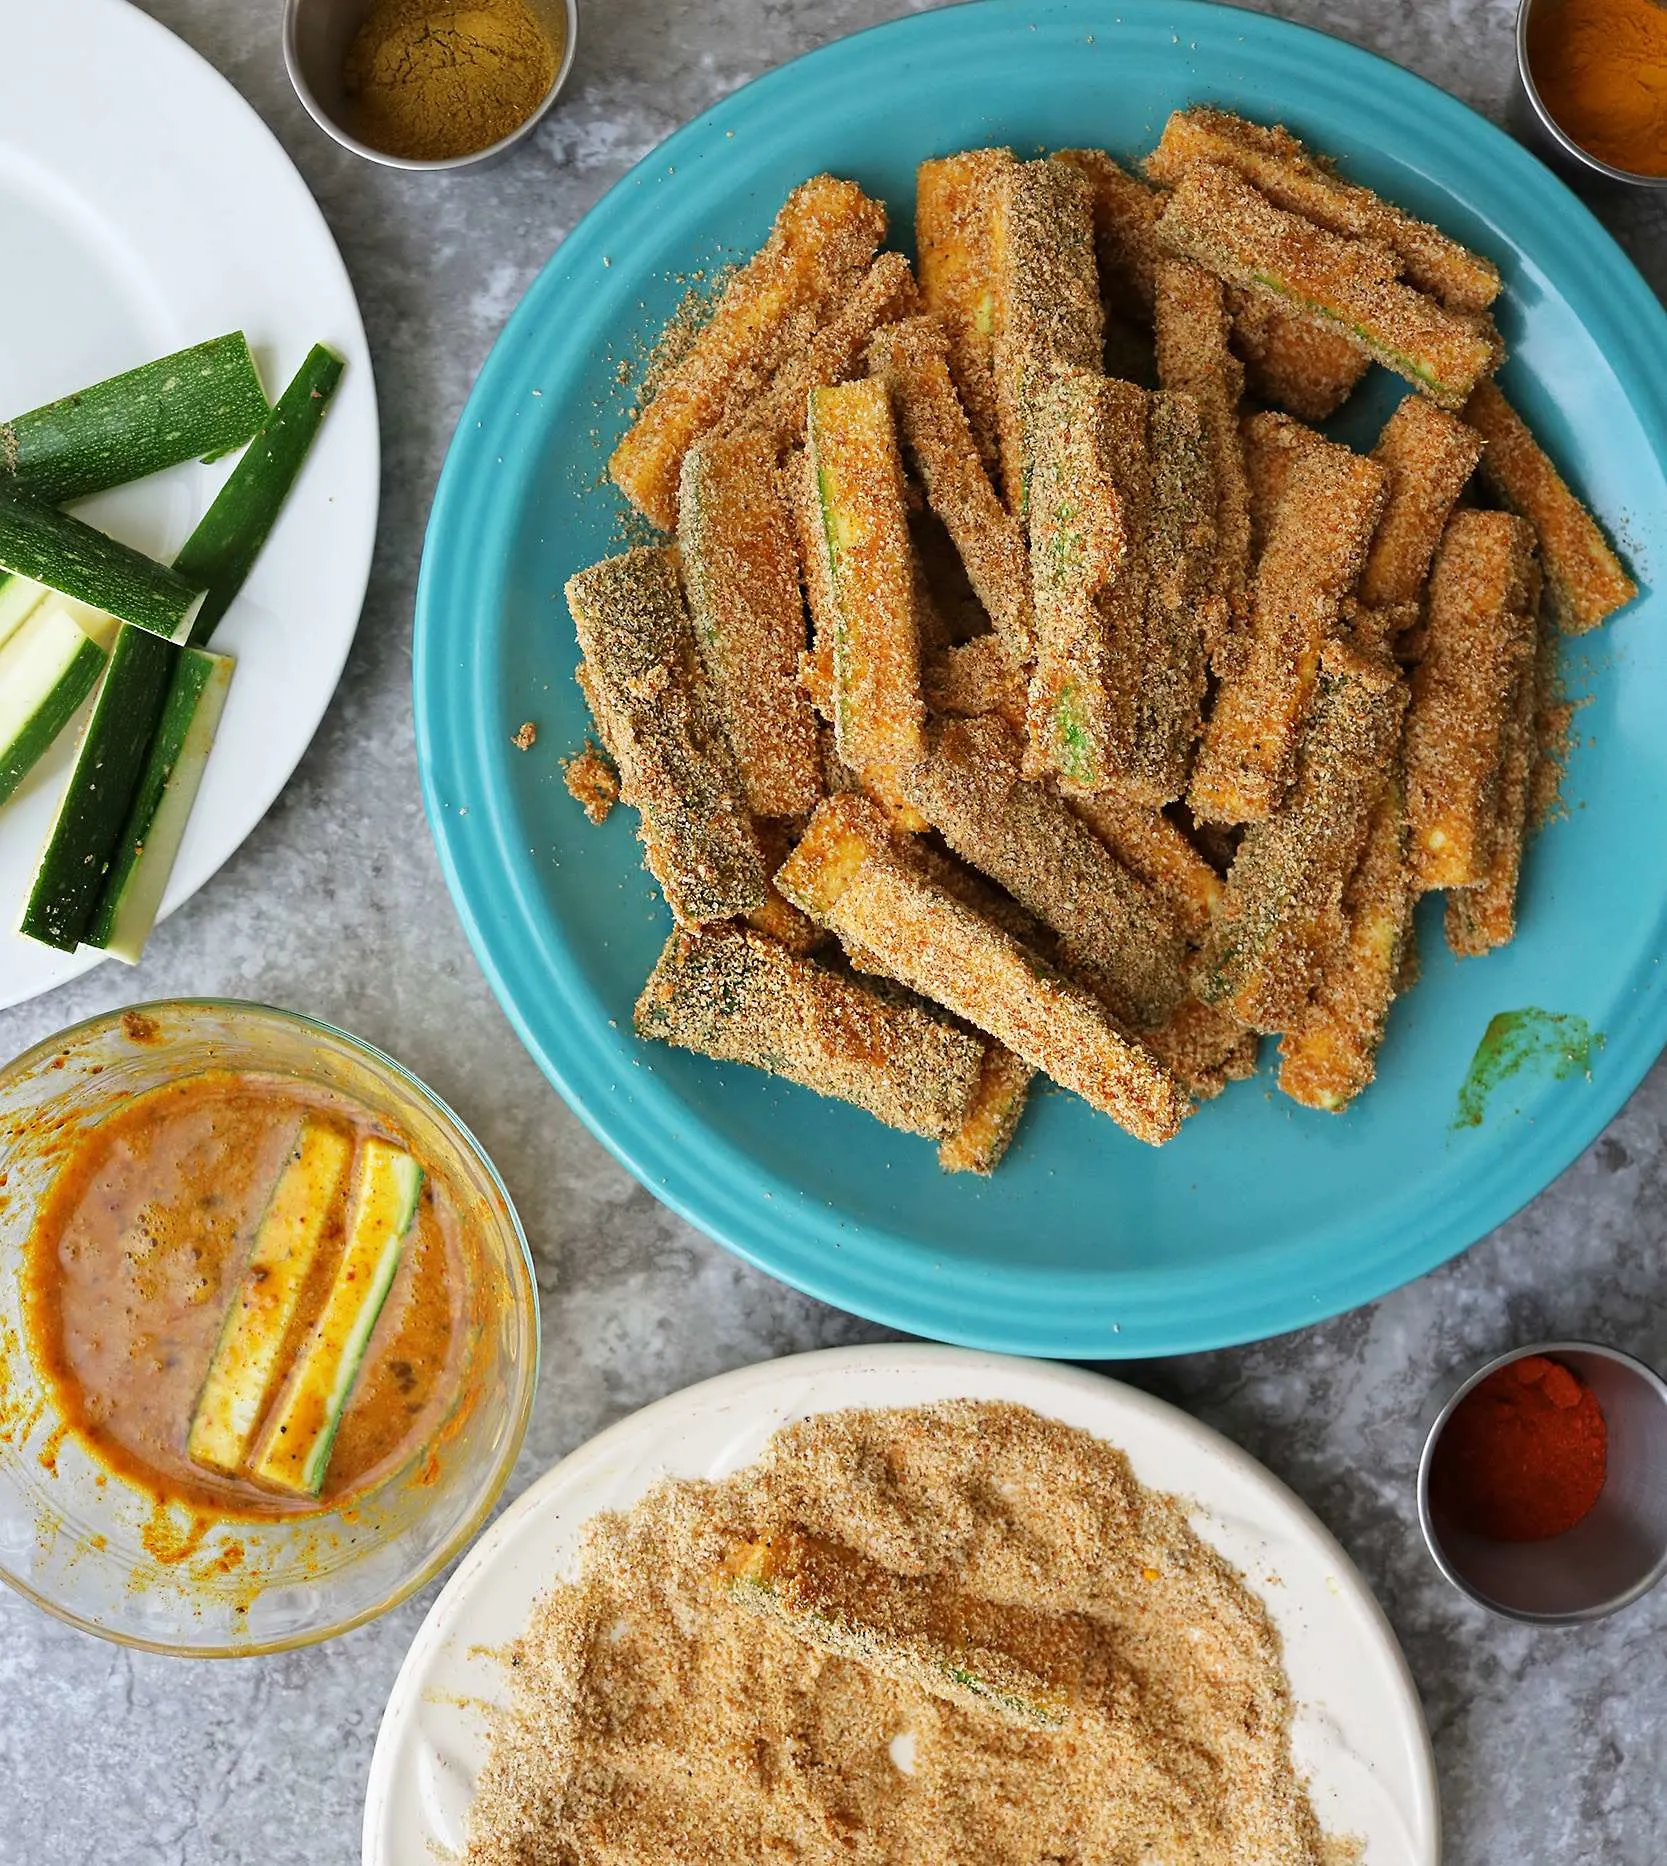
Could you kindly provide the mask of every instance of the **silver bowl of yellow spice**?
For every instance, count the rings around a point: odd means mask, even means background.
[[[1662,0],[1520,0],[1517,33],[1519,84],[1513,117],[1547,159],[1577,183],[1667,189],[1667,4]]]
[[[408,170],[449,170],[495,162],[533,131],[565,84],[575,55],[578,19],[576,0],[286,0],[284,58],[297,95],[316,122],[342,146],[385,166]]]

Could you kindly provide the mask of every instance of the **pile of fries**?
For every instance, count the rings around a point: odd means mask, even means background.
[[[1491,263],[1343,177],[1284,131],[1196,107],[1173,115],[1139,178],[1093,149],[1028,161],[988,148],[924,162],[917,180],[918,275],[884,241],[886,211],[852,183],[821,175],[798,187],[612,455],[614,482],[675,543],[608,558],[567,585],[601,749],[574,761],[569,782],[595,816],[617,795],[639,812],[646,860],[678,922],[635,1011],[640,1034],[772,1071],[937,1142],[948,1170],[993,1170],[1040,1072],[1153,1145],[1171,1139],[1197,1101],[1254,1070],[1260,1035],[1280,1035],[1280,1088],[1307,1107],[1340,1110],[1371,1080],[1390,1005],[1416,976],[1411,914],[1421,892],[1444,890],[1448,942],[1466,956],[1510,940],[1556,630],[1589,630],[1637,593],[1611,546],[1491,380],[1504,354],[1490,311],[1501,283]],[[1375,361],[1413,385],[1366,456],[1318,432]]]

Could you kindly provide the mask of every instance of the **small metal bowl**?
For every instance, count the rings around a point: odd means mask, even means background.
[[[551,87],[536,108],[509,134],[477,152],[431,161],[391,155],[361,140],[351,131],[352,109],[343,89],[342,70],[348,47],[368,11],[372,0],[286,0],[283,39],[286,68],[297,96],[316,123],[345,148],[381,166],[416,172],[449,171],[487,166],[498,161],[532,133],[550,109],[568,79],[576,53],[579,19],[577,0],[526,0],[554,40],[560,34],[561,54]]]
[[[1557,122],[1542,99],[1531,68],[1528,44],[1531,18],[1539,5],[1556,4],[1561,0],[1520,0],[1516,32],[1518,82],[1511,104],[1511,123],[1516,134],[1570,181],[1589,190],[1609,184],[1616,188],[1667,189],[1667,176],[1642,174],[1616,167],[1587,151]]]
[[[1437,1566],[1455,1587],[1483,1606],[1507,1618],[1545,1625],[1572,1626],[1600,1619],[1635,1602],[1667,1574],[1667,1382],[1645,1363],[1615,1349],[1583,1341],[1555,1341],[1525,1346],[1492,1359],[1469,1376],[1441,1408],[1425,1440],[1418,1472],[1418,1511],[1423,1534]],[[1467,1532],[1431,1505],[1430,1482],[1435,1447],[1458,1406],[1489,1374],[1532,1355],[1563,1362],[1594,1391],[1607,1425],[1607,1475],[1596,1505],[1582,1521],[1563,1534],[1540,1542],[1502,1543]]]

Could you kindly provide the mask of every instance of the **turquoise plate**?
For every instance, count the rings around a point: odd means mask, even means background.
[[[898,239],[907,240],[916,162],[964,146],[1006,142],[1023,150],[1096,143],[1131,158],[1150,147],[1172,108],[1205,99],[1289,125],[1360,178],[1494,257],[1505,270],[1506,383],[1563,465],[1620,534],[1644,583],[1667,534],[1667,317],[1617,246],[1558,180],[1487,122],[1421,80],[1343,43],[1255,14],[1177,0],[991,0],[906,18],[820,50],[744,88],[653,152],[568,238],[527,294],[483,369],[443,470],[427,540],[415,626],[416,726],[427,808],[451,890],[489,980],[538,1063],[606,1146],[661,1200],[747,1260],[839,1307],[922,1335],[1014,1352],[1087,1358],[1191,1351],[1286,1331],[1372,1299],[1447,1259],[1530,1200],[1601,1131],[1667,1040],[1667,1008],[1658,974],[1667,894],[1667,618],[1653,589],[1606,631],[1566,649],[1570,686],[1589,695],[1566,788],[1569,811],[1532,848],[1520,938],[1501,954],[1456,965],[1441,944],[1438,916],[1422,922],[1423,984],[1395,1010],[1377,1084],[1342,1118],[1297,1109],[1263,1076],[1205,1107],[1163,1151],[1145,1149],[1066,1094],[1040,1095],[1007,1162],[989,1183],[941,1175],[930,1146],[760,1074],[636,1041],[630,1009],[669,925],[640,864],[628,810],[592,829],[564,792],[558,760],[586,738],[563,579],[622,544],[621,504],[599,481],[644,349],[699,271],[757,247],[788,188],[822,168],[853,177],[891,203]],[[1593,1036],[1589,1067],[1507,1072],[1472,1125],[1460,1115],[1460,1089],[1493,1016],[1529,1007],[1585,1020]],[[1380,381],[1353,419],[1366,435],[1394,397]],[[529,717],[539,742],[523,753],[510,736]]]

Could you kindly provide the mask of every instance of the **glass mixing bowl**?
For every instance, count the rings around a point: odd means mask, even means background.
[[[527,1244],[505,1189],[479,1144],[446,1106],[394,1060],[338,1030],[293,1013],[236,1001],[172,1001],[108,1013],[64,1031],[0,1069],[0,1575],[44,1608],[83,1629],[125,1644],[183,1656],[236,1656],[287,1650],[329,1638],[382,1614],[432,1579],[476,1535],[500,1492],[523,1440],[538,1371],[538,1298]],[[346,1498],[336,1510],[288,1520],[204,1519],[153,1498],[110,1473],[58,1419],[52,1391],[31,1360],[22,1309],[20,1269],[36,1208],[74,1139],[132,1097],[211,1068],[294,1077],[359,1102],[400,1133],[451,1197],[465,1223],[464,1309],[469,1345],[455,1406],[433,1442],[378,1488]]]

